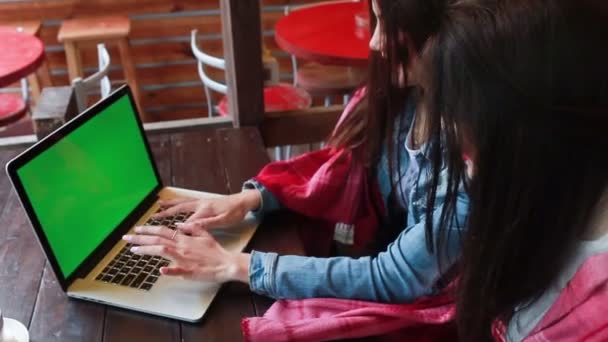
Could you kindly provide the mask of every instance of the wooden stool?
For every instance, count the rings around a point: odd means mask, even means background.
[[[58,35],[58,40],[64,44],[66,54],[69,78],[70,82],[79,77],[83,77],[82,66],[82,62],[78,45],[82,43],[103,43],[107,44],[116,43],[118,47],[126,81],[130,86],[136,102],[143,117],[144,116],[140,102],[140,91],[137,80],[135,66],[131,58],[128,36],[130,32],[130,22],[128,18],[123,16],[112,16],[110,17],[102,17],[81,19],[65,20],[61,26]]]
[[[50,74],[50,70],[47,63],[46,57],[34,75],[27,76],[27,79],[30,86],[32,96],[36,103],[38,102],[42,88],[46,87],[53,86],[52,80]],[[41,22],[33,20],[34,21],[22,21],[2,23],[1,25],[5,26],[14,27],[16,31],[23,32],[40,38]]]
[[[27,111],[27,106],[21,97],[11,94],[0,94],[0,130],[4,130],[8,125],[17,121],[24,117]]]

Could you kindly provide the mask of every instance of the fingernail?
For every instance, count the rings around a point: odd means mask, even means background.
[[[178,222],[174,224],[177,226],[183,226],[186,224],[183,222]]]
[[[139,233],[140,232],[142,231],[142,227],[140,226],[136,226],[134,230],[134,231]]]
[[[131,235],[123,235],[122,239],[127,241],[131,241],[132,237]]]
[[[139,251],[139,247],[131,247],[130,250],[132,253],[137,253]]]

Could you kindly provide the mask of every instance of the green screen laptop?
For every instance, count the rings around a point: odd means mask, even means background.
[[[146,224],[163,225],[175,230],[175,223],[185,220],[189,214],[185,213],[162,220],[148,220],[159,209],[158,200],[179,197],[208,197],[217,195],[184,189],[163,186],[157,170],[129,87],[123,86],[36,144],[7,164],[7,172],[45,253],[62,288],[69,296],[187,321],[196,321],[201,319],[219,288],[218,284],[184,280],[160,275],[159,268],[171,262],[160,257],[141,256],[130,253],[129,245],[120,238],[136,225]],[[253,235],[257,224],[250,217],[240,225],[215,236],[229,250],[242,250]]]

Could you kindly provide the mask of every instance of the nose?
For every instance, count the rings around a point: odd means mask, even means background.
[[[379,52],[381,51],[380,32],[379,25],[376,25],[372,36],[369,42],[369,46],[370,50]]]

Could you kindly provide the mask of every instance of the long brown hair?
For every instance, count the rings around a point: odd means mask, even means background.
[[[368,70],[367,93],[366,97],[344,121],[328,142],[330,146],[349,149],[355,151],[368,167],[377,165],[383,146],[387,146],[390,162],[394,146],[395,120],[404,113],[405,104],[412,94],[412,88],[399,85],[399,69],[403,70],[404,84],[408,84],[406,68],[409,64],[411,53],[419,54],[427,40],[438,28],[440,14],[447,0],[377,0],[381,14],[380,22],[376,23],[384,34],[380,52],[370,51],[370,62]],[[410,45],[416,51],[409,51],[405,36],[410,40]]]
[[[345,148],[352,151],[355,157],[360,159],[369,170],[370,186],[377,173],[376,167],[379,163],[383,149],[386,149],[389,177],[391,181],[391,195],[389,196],[388,211],[389,221],[383,223],[386,229],[381,229],[373,248],[377,250],[383,249],[401,232],[407,213],[407,209],[402,207],[396,196],[406,196],[400,192],[401,177],[394,177],[399,173],[406,132],[395,127],[406,111],[406,103],[412,100],[412,94],[419,91],[419,87],[408,87],[408,73],[405,69],[409,66],[412,52],[419,55],[428,39],[438,30],[439,21],[447,0],[376,0],[380,11],[380,29],[383,34],[381,45],[381,52],[370,51],[370,62],[366,97],[342,123],[328,141],[328,145],[337,148]],[[426,224],[426,240],[428,251],[433,252],[432,238],[433,234],[432,225]]]
[[[446,203],[456,201],[457,183],[463,176],[461,157],[463,142],[470,142],[473,147],[474,175],[469,185],[470,209],[461,262],[457,301],[457,316],[461,341],[491,341],[491,326],[497,320],[508,321],[516,309],[533,303],[555,280],[569,259],[576,243],[584,233],[600,197],[608,186],[608,47],[606,43],[606,24],[608,20],[608,3],[604,0],[467,0],[450,5],[442,21],[442,28],[431,43],[430,86],[426,94],[434,135],[442,135],[441,143],[434,148],[436,166],[443,162],[449,164],[451,181],[446,196]],[[430,190],[429,198],[437,195],[436,186]]]

